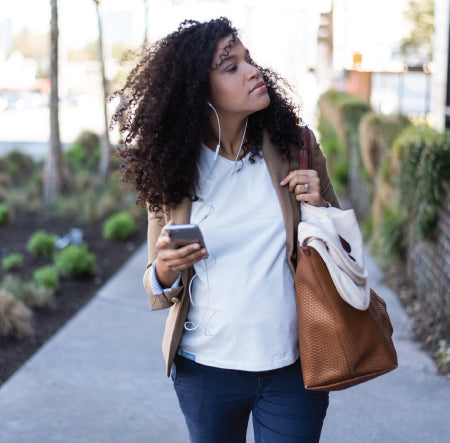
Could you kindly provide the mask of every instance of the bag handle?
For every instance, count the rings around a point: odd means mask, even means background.
[[[299,157],[299,169],[309,169],[309,165],[310,143],[310,131],[307,125],[303,126],[300,126],[300,138],[301,144],[300,142]]]

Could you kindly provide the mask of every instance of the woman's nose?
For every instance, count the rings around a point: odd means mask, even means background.
[[[260,72],[258,68],[256,66],[248,64],[248,78],[250,79],[257,78],[260,76]]]

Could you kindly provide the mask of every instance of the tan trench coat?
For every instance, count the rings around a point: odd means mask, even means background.
[[[170,375],[173,360],[183,333],[184,325],[189,310],[190,300],[187,290],[190,281],[194,274],[192,267],[182,272],[181,283],[179,287],[158,295],[153,295],[150,286],[150,266],[157,256],[156,241],[164,225],[171,219],[177,224],[190,223],[191,201],[186,197],[178,206],[160,214],[148,212],[148,263],[143,279],[145,288],[148,293],[151,311],[170,308],[166,323],[162,344],[162,349],[166,365],[167,376]],[[300,209],[293,192],[289,192],[288,186],[281,187],[280,183],[291,171],[299,168],[299,155],[297,146],[291,146],[291,161],[282,161],[267,134],[263,135],[262,151],[279,200],[286,228],[287,261],[292,273],[295,274],[297,225],[300,221]],[[311,168],[318,172],[320,180],[322,197],[334,206],[339,207],[339,203],[334,191],[326,169],[326,160],[311,130],[311,145],[310,162]]]

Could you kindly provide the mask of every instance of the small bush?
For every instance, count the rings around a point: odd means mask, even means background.
[[[9,207],[11,211],[22,210],[29,210],[29,203],[25,194],[22,189],[12,188],[6,193],[6,200]]]
[[[98,135],[89,131],[85,131],[80,134],[77,139],[69,149],[65,151],[65,156],[68,167],[75,172],[84,171],[92,171],[97,168],[100,158],[100,141]]]
[[[135,232],[136,228],[136,224],[134,220],[130,214],[126,211],[122,211],[111,216],[106,219],[103,225],[103,235],[105,239],[112,240],[124,240],[128,238]]]
[[[70,277],[79,277],[86,274],[92,273],[96,267],[95,255],[89,252],[86,245],[69,245],[69,246],[56,253],[54,258],[54,262],[57,269],[62,275]]]
[[[50,265],[49,265],[36,269],[33,274],[33,279],[38,286],[49,289],[56,290],[59,285],[59,278],[56,270]]]
[[[8,153],[5,158],[5,170],[10,176],[14,184],[21,184],[24,180],[28,179],[35,166],[35,165],[31,157],[25,154],[18,150],[15,150]]]
[[[385,157],[390,151],[394,140],[407,126],[411,124],[409,120],[406,116],[400,114],[386,115],[380,114],[373,112],[368,112],[362,118],[360,124],[360,130],[359,135],[362,159],[364,165],[371,177],[375,176],[381,163]]]
[[[23,254],[19,253],[10,253],[3,257],[2,260],[2,268],[6,271],[10,271],[14,270],[19,269],[23,266],[24,257]]]
[[[56,214],[61,217],[65,219],[78,220],[80,212],[80,200],[79,196],[75,195],[65,195],[58,198],[54,209]]]
[[[385,269],[391,262],[391,258],[397,258],[404,259],[406,252],[406,235],[405,230],[406,222],[399,212],[391,206],[386,208],[382,219],[376,231],[373,245],[375,254],[382,268]]]
[[[332,124],[325,118],[321,115],[319,119],[318,129],[320,134],[320,142],[327,159],[327,165],[331,180],[335,189],[338,194],[343,193],[348,183],[348,170],[349,168],[347,151],[342,145]]]
[[[425,240],[433,240],[439,217],[439,212],[444,200],[445,190],[444,183],[450,179],[450,135],[446,133],[439,134],[431,128],[423,127],[418,127],[414,130],[406,131],[395,141],[395,153],[399,158],[400,172],[398,176],[398,187],[401,198],[399,202],[403,217],[410,222],[413,235]]]
[[[0,336],[7,336],[11,335],[19,339],[32,335],[33,331],[31,321],[32,311],[21,302],[15,299],[11,294],[4,290],[0,289]]]
[[[114,213],[123,209],[123,201],[116,198],[112,195],[105,191],[98,199],[97,208],[97,214],[100,219],[104,219]]]
[[[43,178],[43,173],[42,169],[38,169],[33,172],[25,186],[23,188],[23,192],[27,199],[28,203],[28,209],[32,211],[37,211],[41,209],[42,207]]]
[[[54,235],[46,233],[45,231],[39,230],[32,234],[27,244],[27,249],[33,254],[45,258],[51,258],[52,255],[55,248],[55,244],[56,240]]]
[[[0,205],[0,226],[6,225],[9,221],[9,208],[7,204],[3,203],[1,204]]]
[[[25,282],[8,274],[0,284],[0,288],[13,295],[16,300],[20,301],[30,308],[53,308],[55,305],[54,291],[37,286],[31,282]]]
[[[104,185],[104,180],[99,176],[87,171],[81,171],[76,174],[74,181],[74,186],[75,192],[82,193],[89,192],[96,192],[101,189]]]

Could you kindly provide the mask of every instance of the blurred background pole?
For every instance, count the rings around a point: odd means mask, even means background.
[[[449,22],[448,29],[447,54],[447,75],[446,90],[445,113],[445,129],[450,132],[450,24]]]
[[[147,44],[148,42],[148,0],[143,0],[144,2],[144,6],[145,14],[144,12],[145,23],[144,40],[144,44]]]
[[[111,145],[109,137],[109,121],[107,113],[107,105],[108,91],[105,70],[105,66],[103,48],[103,39],[102,24],[99,7],[102,0],[94,0],[96,8],[98,27],[98,53],[101,66],[101,70],[103,93],[103,107],[105,131],[104,135],[101,138],[101,155],[99,167],[99,175],[104,178],[107,176],[109,169],[111,150]]]
[[[51,0],[51,20],[50,25],[51,29],[50,44],[50,83],[51,87],[50,92],[50,137],[49,148],[44,166],[43,183],[43,201],[45,206],[49,206],[56,202],[58,196],[64,185],[63,160],[60,137],[59,124],[58,62],[58,41],[59,37],[58,22],[58,9],[57,0]]]

